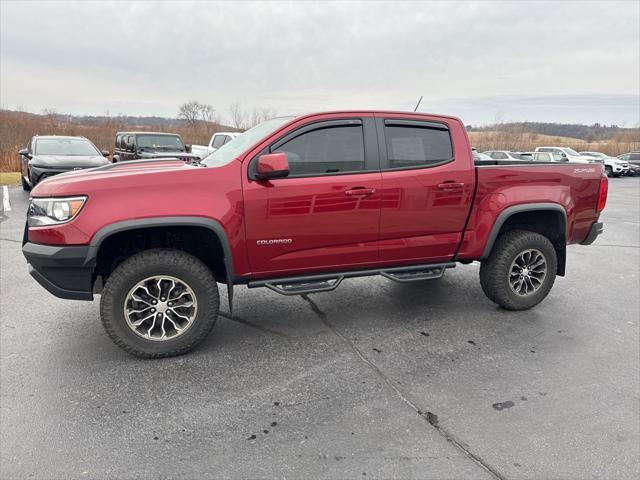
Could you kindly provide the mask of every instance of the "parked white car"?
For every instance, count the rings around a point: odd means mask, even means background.
[[[191,152],[200,156],[200,158],[203,158],[219,148],[241,134],[240,132],[215,132],[212,136],[208,145],[205,146],[201,145],[192,145]]]
[[[597,159],[593,158],[589,158],[581,155],[573,149],[566,147],[549,147],[545,146],[543,147],[538,147],[534,150],[537,152],[546,152],[559,154],[561,158],[565,161],[576,163],[591,163]]]
[[[595,158],[596,163],[604,163],[607,176],[612,176],[616,177],[627,174],[629,167],[629,162],[620,159],[616,157],[612,157],[600,152],[590,152],[580,152],[580,155],[586,157]]]

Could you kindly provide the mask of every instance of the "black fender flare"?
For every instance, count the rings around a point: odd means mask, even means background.
[[[207,217],[189,216],[171,216],[167,217],[155,217],[132,220],[128,220],[109,224],[97,231],[91,240],[85,262],[85,266],[92,267],[96,265],[97,255],[104,240],[113,234],[129,230],[157,227],[178,226],[194,226],[207,228],[213,232],[219,240],[223,250],[224,256],[224,262],[226,273],[226,281],[228,293],[230,311],[232,312],[232,305],[234,278],[233,259],[231,250],[226,232],[220,223],[213,219]]]
[[[552,211],[561,213],[562,220],[565,239],[565,244],[568,237],[567,226],[567,214],[565,209],[562,205],[554,203],[529,203],[509,207],[503,210],[498,216],[487,239],[481,259],[486,259],[490,254],[496,239],[500,232],[505,222],[511,217],[516,214],[524,212],[541,211]],[[558,268],[561,275],[564,274],[564,259],[559,258]]]

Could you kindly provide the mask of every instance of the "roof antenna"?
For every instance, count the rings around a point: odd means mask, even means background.
[[[414,109],[414,112],[416,112],[423,98],[423,96],[421,96],[416,105]]]

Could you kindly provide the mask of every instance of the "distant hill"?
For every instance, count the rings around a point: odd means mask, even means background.
[[[589,125],[573,124],[567,124],[544,122],[515,122],[513,123],[508,123],[478,127],[472,126],[467,126],[468,132],[483,132],[504,130],[515,131],[520,131],[556,137],[566,137],[583,140],[590,142],[611,139],[620,134],[628,134],[637,129],[627,128],[620,127],[616,125],[607,126],[598,124]]]

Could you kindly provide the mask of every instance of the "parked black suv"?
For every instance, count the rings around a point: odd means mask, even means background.
[[[21,177],[23,189],[27,191],[34,187],[37,183],[46,178],[54,175],[70,171],[101,166],[109,163],[105,157],[109,155],[109,151],[101,151],[90,141],[84,137],[68,136],[36,136],[32,137],[27,147],[19,151],[21,162]]]
[[[196,161],[201,158],[197,155],[191,154],[189,146],[186,146],[179,135],[170,133],[148,132],[117,132],[113,158],[113,162],[141,159],[168,158],[177,158],[186,161]]]

